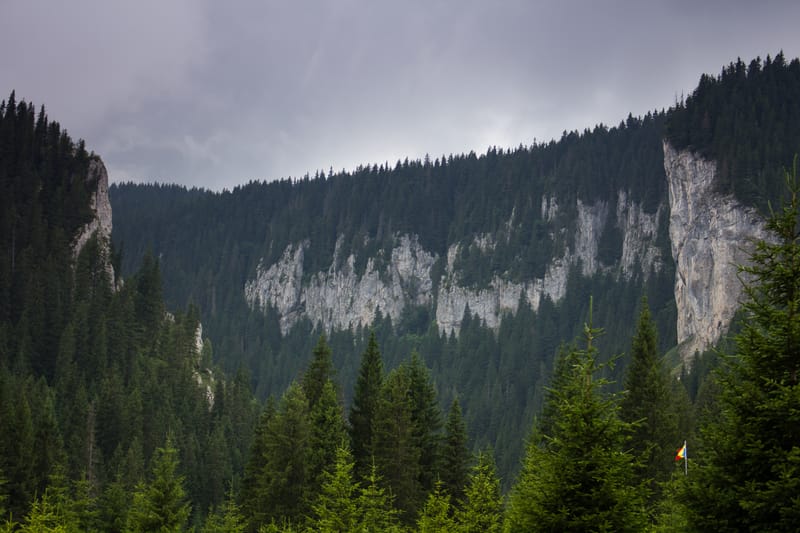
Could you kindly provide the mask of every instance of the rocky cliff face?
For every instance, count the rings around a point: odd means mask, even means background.
[[[661,268],[662,257],[655,243],[660,212],[648,214],[621,190],[613,217],[604,201],[589,206],[577,201],[578,217],[575,234],[561,256],[551,259],[542,278],[516,282],[496,274],[485,287],[478,288],[462,285],[455,264],[461,245],[453,244],[448,249],[445,268],[435,293],[432,269],[439,256],[422,248],[416,235],[399,235],[384,268],[378,268],[376,258],[369,258],[364,275],[357,275],[354,266],[356,258],[352,255],[342,261],[336,256],[327,272],[304,273],[304,253],[310,243],[306,241],[289,245],[275,265],[259,265],[255,278],[245,283],[244,294],[251,306],[276,308],[280,316],[281,331],[285,333],[304,316],[328,329],[371,324],[378,310],[396,321],[408,305],[432,306],[439,327],[444,333],[459,332],[460,324],[467,308],[492,328],[498,328],[504,313],[515,313],[522,297],[536,310],[544,296],[558,302],[566,293],[567,279],[570,268],[580,263],[584,275],[591,275],[603,268],[613,270],[620,276],[629,277],[638,263],[645,273]],[[623,234],[620,264],[604,268],[598,259],[598,239],[608,224],[615,224]],[[542,200],[542,212],[546,220],[553,220],[561,209],[558,199],[551,197]],[[474,244],[485,252],[491,252],[495,244],[493,235],[475,235]]]
[[[107,268],[113,286],[115,278],[110,259],[110,241],[112,229],[112,211],[108,193],[108,176],[107,171],[101,159],[96,157],[90,161],[86,179],[87,183],[96,183],[96,188],[90,200],[90,206],[95,215],[91,221],[80,229],[73,243],[74,254],[77,256],[91,237],[96,233],[103,243],[106,256]]]
[[[745,263],[752,240],[767,238],[762,218],[752,209],[741,205],[732,196],[715,193],[714,185],[716,162],[705,160],[688,151],[677,151],[665,140],[664,145],[664,163],[669,185],[670,219],[669,231],[673,257],[676,263],[675,297],[678,314],[677,323],[677,337],[684,360],[714,344],[727,330],[738,307],[742,288],[737,275],[737,265]]]

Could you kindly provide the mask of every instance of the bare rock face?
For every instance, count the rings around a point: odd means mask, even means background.
[[[366,326],[373,321],[378,311],[396,321],[408,305],[431,306],[441,332],[458,334],[465,310],[477,316],[490,328],[498,329],[504,314],[516,312],[521,299],[525,299],[535,311],[545,296],[556,302],[566,294],[567,278],[571,267],[580,263],[584,275],[592,275],[602,268],[615,271],[618,275],[629,277],[636,265],[641,265],[645,274],[660,269],[662,258],[655,242],[658,231],[658,214],[647,214],[638,204],[628,201],[626,193],[620,191],[616,213],[609,213],[608,205],[601,201],[589,206],[577,201],[578,220],[571,250],[568,246],[562,256],[553,258],[547,266],[543,277],[516,283],[497,273],[486,287],[479,288],[462,285],[454,263],[462,245],[454,244],[448,248],[445,268],[435,294],[432,269],[439,256],[422,248],[416,235],[398,235],[390,257],[380,257],[386,266],[377,268],[378,258],[369,258],[363,275],[356,273],[354,255],[339,261],[338,246],[335,259],[327,271],[309,274],[304,271],[304,254],[310,243],[305,241],[287,246],[279,260],[271,265],[260,264],[254,279],[247,281],[244,287],[245,298],[251,306],[262,308],[273,306],[279,314],[281,331],[285,334],[304,316],[327,329]],[[615,224],[623,234],[620,264],[603,268],[598,259],[598,240],[607,224]],[[486,253],[491,253],[499,237],[491,234],[474,235],[473,244]],[[542,202],[542,214],[551,220],[560,210],[557,198],[549,197]],[[524,223],[511,217],[508,225]]]
[[[669,231],[673,257],[676,263],[675,298],[678,313],[677,326],[677,338],[683,359],[688,362],[696,351],[703,351],[718,341],[727,330],[740,303],[742,287],[737,275],[738,265],[746,263],[753,240],[767,238],[763,220],[754,209],[742,205],[731,196],[717,193],[714,188],[716,164],[686,150],[678,151],[664,141],[664,163],[669,185],[670,219]]]
[[[86,181],[89,182],[97,182],[96,189],[91,198],[90,202],[90,206],[95,215],[93,219],[81,229],[75,240],[74,245],[75,255],[79,254],[83,247],[96,230],[101,237],[110,238],[112,227],[112,214],[111,207],[108,195],[108,177],[106,169],[102,161],[98,158],[93,158],[89,164]]]
[[[96,188],[90,200],[90,207],[95,214],[94,218],[80,229],[73,243],[73,249],[76,257],[95,232],[103,244],[103,248],[106,255],[107,270],[114,286],[115,276],[110,260],[110,241],[112,229],[112,211],[108,193],[108,176],[107,171],[100,157],[93,157],[89,164],[86,181],[90,183],[96,183]]]

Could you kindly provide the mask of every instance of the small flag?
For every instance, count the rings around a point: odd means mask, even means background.
[[[683,446],[678,450],[676,455],[675,458],[676,461],[687,458],[686,457],[686,442],[684,442]]]

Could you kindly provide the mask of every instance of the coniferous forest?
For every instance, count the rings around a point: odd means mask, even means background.
[[[115,186],[110,193],[128,198],[119,209],[149,225],[142,202],[167,205],[183,227],[205,227],[204,246],[223,248],[235,280],[217,280],[196,240],[165,232],[186,259],[167,274],[160,257],[125,229],[110,241],[98,232],[78,249],[74,239],[92,218],[90,166],[100,159],[46,114],[12,92],[0,109],[0,531],[424,531],[796,531],[800,526],[800,190],[795,156],[800,150],[800,62],[776,58],[732,63],[717,77],[703,76],[696,91],[669,110],[565,136],[548,144],[372,168],[293,181],[255,183],[222,194],[169,186]],[[564,245],[535,227],[539,205],[515,205],[516,191],[543,189],[587,199],[624,186],[654,210],[666,187],[659,152],[662,137],[719,161],[719,188],[765,207],[772,239],[756,243],[750,264],[741,267],[746,297],[730,338],[684,367],[669,352],[675,343],[670,271],[651,276],[648,289],[573,274],[571,297],[506,317],[496,333],[465,312],[459,336],[442,336],[424,308],[412,310],[399,324],[380,316],[370,328],[341,332],[302,322],[284,337],[271,310],[262,313],[227,299],[222,287],[250,275],[258,251],[230,243],[228,236],[241,231],[247,244],[264,238],[264,223],[277,241],[315,233],[309,261],[329,265],[339,233],[352,248],[388,246],[391,234],[402,230],[424,235],[429,249],[443,251],[449,243],[504,223],[511,209],[535,222],[529,234],[513,234],[494,253],[520,258],[511,275],[528,276],[542,267],[533,251]],[[493,270],[492,256],[475,252],[459,258],[471,283],[481,287]],[[231,228],[202,223],[198,214],[220,221],[234,208],[250,214]],[[495,388],[475,390],[476,377],[499,369]],[[509,370],[498,363],[522,350],[531,355]],[[484,187],[488,175],[500,177],[504,187]],[[248,197],[258,210],[233,202]],[[632,318],[623,328],[614,314]],[[686,441],[686,459],[674,457]],[[411,196],[430,186],[417,203]]]

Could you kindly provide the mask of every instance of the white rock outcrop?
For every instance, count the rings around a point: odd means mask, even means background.
[[[76,257],[94,233],[98,232],[99,236],[107,240],[111,238],[112,226],[112,212],[108,194],[108,175],[105,166],[99,158],[95,157],[90,161],[86,179],[89,184],[96,182],[96,188],[91,197],[90,206],[95,215],[92,220],[81,228],[73,243],[73,249]]]
[[[86,180],[90,185],[94,184],[95,189],[90,200],[90,207],[95,215],[92,220],[82,227],[74,239],[72,248],[76,258],[92,236],[96,233],[101,242],[105,256],[106,268],[113,286],[115,286],[115,276],[110,259],[110,243],[112,228],[112,211],[108,193],[108,175],[105,166],[99,157],[93,157],[89,163]]]
[[[763,220],[754,209],[743,206],[730,195],[722,195],[715,191],[716,164],[686,150],[677,151],[665,140],[664,145],[664,163],[669,185],[670,219],[669,232],[674,260],[676,264],[675,297],[677,309],[677,337],[682,357],[689,362],[695,351],[703,351],[718,341],[727,330],[740,303],[742,287],[737,275],[738,266],[747,262],[749,248],[754,239],[767,238]]]
[[[628,195],[620,192],[617,211],[613,220],[604,201],[587,206],[578,200],[576,207],[578,215],[572,250],[568,246],[561,257],[554,258],[547,266],[543,278],[516,282],[504,278],[502,274],[495,275],[485,288],[463,286],[454,265],[462,247],[455,243],[448,248],[445,268],[434,295],[432,269],[439,256],[423,249],[416,235],[399,235],[389,257],[379,259],[387,266],[378,268],[376,258],[369,258],[364,274],[358,275],[354,267],[356,258],[352,255],[340,261],[338,242],[332,263],[327,271],[307,275],[304,269],[304,254],[310,243],[306,241],[288,245],[279,260],[271,265],[260,264],[254,277],[244,285],[244,296],[251,306],[262,308],[273,306],[279,314],[281,331],[285,334],[303,317],[328,329],[370,325],[379,311],[397,321],[407,305],[431,306],[439,328],[446,333],[458,333],[466,309],[478,316],[489,328],[498,329],[504,313],[515,313],[523,297],[535,311],[544,297],[557,301],[565,296],[570,268],[580,263],[584,275],[592,275],[601,268],[597,255],[597,242],[606,224],[615,223],[623,234],[622,262],[616,272],[628,278],[636,265],[641,265],[646,276],[652,268],[659,269],[661,257],[655,241],[658,230],[658,214],[646,214],[638,204],[627,201]],[[493,253],[498,237],[490,234],[474,235],[472,244],[485,253]],[[542,214],[551,220],[561,208],[555,196],[542,200]]]

